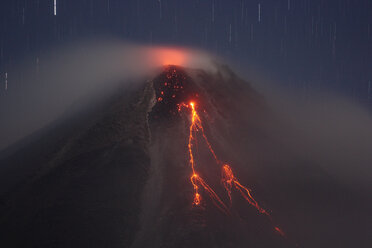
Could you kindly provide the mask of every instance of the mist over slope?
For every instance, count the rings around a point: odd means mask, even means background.
[[[52,47],[44,51],[41,51],[36,60],[32,54],[16,60],[7,73],[8,89],[0,98],[0,149],[4,149],[18,140],[45,126],[58,118],[65,112],[71,112],[71,108],[78,111],[88,107],[105,97],[110,96],[119,86],[134,82],[142,82],[157,75],[165,64],[174,64],[186,66],[193,68],[202,68],[209,71],[214,70],[212,61],[213,57],[203,52],[187,48],[154,46],[148,46],[115,40],[98,39],[92,40],[84,40],[57,47]]]
[[[335,93],[329,89],[325,88],[317,89],[290,89],[281,87],[271,80],[252,76],[251,81],[255,88],[265,96],[265,99],[270,108],[285,126],[286,128],[282,130],[277,130],[272,134],[286,140],[286,146],[291,147],[294,153],[313,161],[341,181],[356,189],[362,190],[371,189],[371,169],[372,156],[371,152],[372,146],[372,113],[367,109],[353,100],[341,95]]]

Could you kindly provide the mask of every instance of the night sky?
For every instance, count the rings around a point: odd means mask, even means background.
[[[372,105],[372,36],[372,0],[179,0],[56,0],[56,9],[54,9],[54,0],[1,0],[0,5],[0,52],[1,95],[6,95],[5,82],[8,81],[8,92],[11,88],[12,78],[19,76],[7,73],[20,59],[31,54],[35,59],[35,65],[42,62],[37,59],[40,52],[48,48],[81,38],[104,36],[114,37],[147,44],[172,44],[194,47],[210,51],[235,62],[243,71],[246,66],[253,66],[278,83],[289,87],[304,89],[326,88],[330,91],[345,95],[366,106]]]

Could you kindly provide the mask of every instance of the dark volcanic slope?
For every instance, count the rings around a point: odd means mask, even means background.
[[[209,73],[202,70],[188,70],[177,67],[169,67],[151,82],[121,89],[108,100],[85,112],[60,121],[25,140],[0,156],[1,206],[0,229],[0,246],[5,247],[237,247],[293,247],[297,244],[302,247],[367,247],[370,243],[368,213],[372,203],[361,195],[346,188],[327,174],[311,161],[307,161],[292,153],[286,145],[285,137],[276,135],[279,129],[282,133],[285,128],[269,110],[263,98],[227,68],[221,66],[216,73]],[[217,155],[221,160],[229,162],[240,182],[253,189],[254,198],[266,209],[271,210],[272,222],[243,200],[238,193],[234,192],[230,217],[217,209],[205,193],[201,192],[203,201],[199,207],[192,206],[193,190],[190,180],[191,173],[187,146],[190,121],[190,111],[178,111],[178,104],[191,101],[195,101],[207,135]],[[206,148],[201,142],[196,151],[198,170],[224,201],[229,201],[220,183],[220,170]],[[273,223],[280,226],[287,235],[286,239],[273,230]]]
[[[234,155],[234,147],[227,147],[224,142],[232,143],[237,138],[232,131],[233,119],[238,123],[243,121],[246,126],[257,126],[256,119],[242,120],[236,104],[247,104],[249,110],[261,121],[266,112],[263,100],[247,84],[240,80],[228,70],[220,70],[221,74],[211,75],[201,71],[184,71],[178,68],[169,68],[166,72],[154,80],[154,86],[158,101],[150,115],[150,124],[152,136],[152,143],[150,147],[153,169],[149,182],[145,190],[143,213],[141,224],[142,228],[136,239],[133,247],[244,247],[252,245],[256,247],[293,247],[290,241],[284,239],[274,232],[271,222],[242,200],[236,200],[232,209],[232,216],[228,216],[217,209],[208,197],[206,193],[202,192],[203,204],[197,207],[192,205],[193,188],[190,182],[191,170],[188,161],[188,154],[187,145],[190,120],[189,111],[178,113],[177,104],[193,101],[198,105],[198,109],[204,113],[202,117],[208,135],[215,146],[217,152],[222,158],[238,162]],[[220,184],[220,167],[214,163],[212,158],[200,142],[197,154],[198,168],[210,185],[227,201],[226,195]],[[238,101],[243,95],[249,97],[244,102]],[[264,134],[256,133],[259,137]]]
[[[152,97],[151,90],[137,87],[126,88],[101,107],[97,108],[90,114],[80,115],[74,119],[52,128],[30,144],[9,157],[1,161],[1,181],[6,183],[7,193],[2,194],[0,243],[3,247],[129,247],[138,228],[138,220],[140,197],[150,165],[150,160],[147,146],[149,139],[149,130],[147,124],[147,115]]]

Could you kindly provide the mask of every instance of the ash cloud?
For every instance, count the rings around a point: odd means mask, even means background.
[[[356,188],[371,188],[372,162],[372,114],[368,109],[346,97],[332,93],[325,89],[309,90],[305,92],[298,90],[290,90],[283,87],[278,87],[273,81],[256,78],[251,81],[261,91],[269,105],[284,128],[274,134],[277,139],[281,139],[287,148],[292,152],[293,156],[301,157],[311,161],[314,166],[319,166],[324,169],[331,175],[342,182],[352,185]]]
[[[213,73],[217,70],[213,61],[222,61],[218,58],[203,52],[185,48],[167,46],[161,47],[140,45],[116,40],[92,40],[72,43],[64,46],[50,49],[37,56],[29,56],[8,70],[9,89],[0,99],[0,149],[3,149],[20,139],[45,126],[73,108],[82,108],[109,94],[123,84],[129,82],[143,82],[154,77],[161,69],[163,65],[172,64],[190,68],[203,69]],[[372,118],[370,113],[349,99],[320,92],[311,92],[312,97],[305,101],[303,92],[297,92],[278,88],[275,84],[256,76],[256,72],[246,71],[247,77],[255,88],[261,92],[284,128],[270,132],[277,139],[285,140],[284,144],[294,155],[305,158],[340,178],[354,184],[370,185],[370,177],[372,170]]]
[[[154,77],[164,64],[172,64],[204,69],[213,70],[210,56],[204,53],[190,49],[174,47],[162,47],[139,45],[118,40],[98,39],[93,41],[89,40],[72,43],[58,47],[52,47],[38,55],[28,55],[15,62],[8,70],[8,91],[4,92],[0,98],[0,149],[4,149],[11,144],[48,124],[73,108],[81,108],[90,104],[124,84],[130,82],[143,82]]]

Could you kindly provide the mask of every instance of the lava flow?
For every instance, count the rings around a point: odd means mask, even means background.
[[[234,175],[230,166],[226,164],[225,163],[222,167],[222,183],[226,190],[228,194],[230,200],[230,204],[232,204],[231,192],[233,186],[238,190],[246,201],[253,206],[261,213],[269,216],[268,212],[258,205],[257,201],[254,199],[251,193],[251,190],[242,185],[236,178]]]
[[[194,103],[192,101],[190,104],[192,110],[191,123],[189,131],[189,138],[188,147],[190,159],[190,163],[192,170],[192,175],[190,179],[194,189],[194,202],[193,200],[194,205],[199,205],[201,201],[201,196],[199,192],[199,188],[198,184],[202,186],[206,191],[209,195],[217,207],[225,213],[229,213],[229,210],[223,202],[215,192],[197,173],[195,169],[195,162],[193,152],[193,147],[194,133],[201,129],[204,133],[202,125],[201,120],[195,109]],[[182,105],[185,106],[187,105]]]
[[[270,214],[258,204],[252,195],[251,190],[241,184],[236,177],[229,165],[220,161],[217,157],[204,131],[201,119],[196,110],[195,102],[190,102],[189,105],[183,103],[179,105],[179,112],[182,107],[191,108],[191,123],[189,129],[188,151],[190,159],[189,162],[192,170],[192,174],[190,178],[194,191],[194,197],[193,204],[196,206],[200,205],[202,198],[199,189],[203,188],[210,197],[215,205],[223,212],[229,215],[232,204],[232,190],[236,189],[248,203],[257,209],[262,214],[267,215],[272,223],[272,220]],[[197,172],[193,149],[193,143],[196,142],[196,138],[195,133],[200,131],[209,150],[212,154],[218,166],[221,166],[221,182],[227,192],[230,203],[230,207],[229,209],[226,205],[216,193]],[[278,227],[274,225],[274,230],[283,236],[285,236],[284,232]]]

